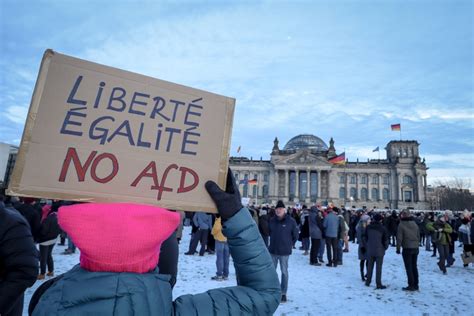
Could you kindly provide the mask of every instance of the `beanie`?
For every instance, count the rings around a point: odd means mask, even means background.
[[[285,206],[283,202],[284,201],[278,200],[276,206],[276,208],[285,208]]]
[[[80,266],[87,270],[97,272],[124,272],[145,273],[151,271],[157,266],[161,244],[165,241],[178,226],[180,218],[180,214],[161,208],[152,206],[135,204],[107,204],[91,203],[89,204],[79,204],[61,207],[58,216],[59,225],[71,238],[76,246],[81,250],[80,259]]]

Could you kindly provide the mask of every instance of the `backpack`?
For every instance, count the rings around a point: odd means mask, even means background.
[[[44,220],[41,224],[39,237],[37,241],[42,242],[49,240],[54,239],[61,233],[61,229],[59,225],[56,212],[51,212]]]

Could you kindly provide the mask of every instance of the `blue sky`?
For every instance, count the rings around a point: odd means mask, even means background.
[[[428,183],[450,180],[454,177],[465,179],[474,187],[474,10],[472,1],[376,1],[172,1],[41,1],[5,0],[0,2],[0,142],[19,144],[42,54],[48,48],[80,58],[233,97],[237,100],[232,141],[232,156],[240,144],[243,156],[268,159],[275,137],[279,138],[281,147],[295,135],[306,133],[317,135],[327,143],[332,136],[338,153],[345,151],[349,160],[374,158],[379,156],[371,150],[378,146],[382,149],[391,139],[399,139],[399,133],[390,131],[390,124],[401,123],[403,139],[418,140],[421,154],[428,161]]]

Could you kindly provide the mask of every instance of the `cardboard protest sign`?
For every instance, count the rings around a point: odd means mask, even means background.
[[[228,165],[229,148],[235,103],[234,99],[78,59],[47,50],[43,57],[8,194],[13,195],[83,201],[106,202],[132,202],[154,204],[173,209],[215,211],[215,206],[204,188],[206,180],[214,180],[224,189]]]

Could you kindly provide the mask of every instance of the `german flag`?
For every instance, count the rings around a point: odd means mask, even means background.
[[[401,124],[392,124],[391,127],[391,131],[401,131]]]
[[[248,180],[248,184],[252,185],[256,185],[257,183],[257,179],[250,179],[252,180]]]
[[[343,153],[339,155],[328,160],[331,163],[337,165],[344,165],[346,161],[345,154],[345,152],[343,152]]]

